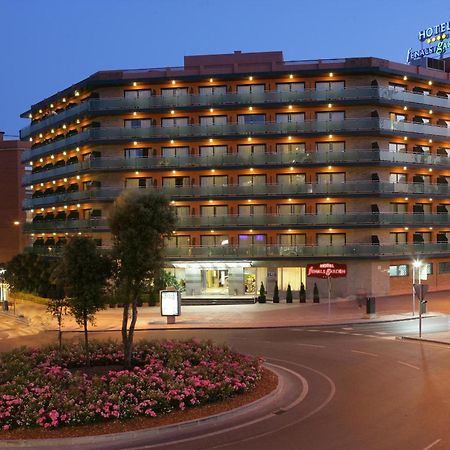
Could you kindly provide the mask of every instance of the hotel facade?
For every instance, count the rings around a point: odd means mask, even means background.
[[[29,193],[23,204],[28,218],[24,228],[35,250],[55,254],[71,235],[92,236],[104,248],[112,246],[107,218],[114,199],[125,189],[147,189],[168,195],[178,215],[177,229],[167,244],[167,266],[185,286],[184,296],[254,297],[262,281],[271,297],[276,280],[281,291],[289,284],[295,292],[303,281],[309,297],[315,280],[323,298],[328,294],[327,280],[307,279],[306,264],[330,261],[347,265],[347,277],[334,280],[332,296],[347,296],[364,292],[375,296],[411,292],[414,259],[422,262],[421,272],[431,290],[450,289],[450,73],[372,58],[306,61],[284,61],[282,52],[246,53],[236,52],[228,55],[185,56],[183,67],[99,72],[36,104],[22,115],[32,122],[21,130],[21,139],[31,141],[31,149],[23,152],[23,161],[30,167],[22,182]]]

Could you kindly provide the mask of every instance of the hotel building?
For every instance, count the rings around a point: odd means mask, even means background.
[[[125,189],[151,189],[166,194],[177,211],[179,226],[167,245],[167,266],[185,285],[185,296],[254,296],[262,281],[271,297],[275,280],[282,291],[290,284],[296,292],[303,281],[309,294],[316,280],[322,297],[327,295],[326,280],[306,279],[306,265],[317,262],[347,263],[348,277],[333,281],[333,296],[348,296],[362,291],[375,295],[411,292],[414,258],[423,261],[422,273],[431,290],[450,289],[450,73],[373,58],[349,58],[336,60],[284,61],[282,52],[239,53],[185,57],[183,67],[99,72],[36,104],[22,115],[32,120],[21,132],[22,139],[31,140],[32,148],[23,154],[23,161],[33,169],[22,181],[32,194],[23,201],[28,220],[24,228],[37,251],[54,252],[73,234],[92,236],[102,247],[111,247],[107,218],[114,199]]]

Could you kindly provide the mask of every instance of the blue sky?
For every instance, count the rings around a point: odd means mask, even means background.
[[[184,55],[232,52],[236,50],[249,51],[283,50],[286,60],[373,56],[404,62],[408,47],[418,48],[417,31],[450,19],[450,3],[446,0],[429,0],[425,3],[414,0],[211,0],[0,0],[2,23],[0,30],[0,129],[11,135],[18,134],[18,130],[28,122],[18,116],[31,105],[99,70],[172,66],[182,66]]]

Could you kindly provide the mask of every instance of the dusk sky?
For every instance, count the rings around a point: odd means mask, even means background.
[[[314,1],[292,0],[89,0],[0,0],[2,24],[0,30],[1,69],[0,74],[0,129],[13,136],[29,121],[18,118],[29,106],[99,70],[181,66],[185,55],[232,52],[237,49],[245,52],[282,50],[286,60],[373,56],[404,62],[408,47],[419,48],[418,31],[450,19],[450,5],[447,1],[429,0],[424,3],[413,0],[326,0]]]

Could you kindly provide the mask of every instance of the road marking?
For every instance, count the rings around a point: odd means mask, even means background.
[[[334,333],[344,335],[348,335],[349,333],[342,331],[337,331]]]
[[[311,332],[318,332],[321,330],[313,329],[309,329],[306,331]]]
[[[323,330],[324,333],[335,334],[339,333],[338,332],[333,330]]]
[[[356,336],[363,336],[363,334],[359,333],[350,333],[351,335]]]
[[[415,370],[420,370],[420,367],[414,365],[401,361],[397,361],[398,363],[406,366],[412,368],[417,369]]]
[[[389,333],[387,333],[382,331],[378,331],[374,333],[380,335],[385,335]]]
[[[347,330],[345,331],[353,330],[353,327],[343,327],[342,330]]]
[[[310,344],[302,343],[296,343],[296,345],[309,347],[320,348],[325,348],[325,346],[323,345]]]
[[[380,356],[379,355],[374,353],[361,351],[357,350],[351,350],[351,352],[365,355],[376,357]]]
[[[424,450],[428,450],[432,448],[434,446],[440,442],[441,442],[442,439],[438,439],[423,449]]]

